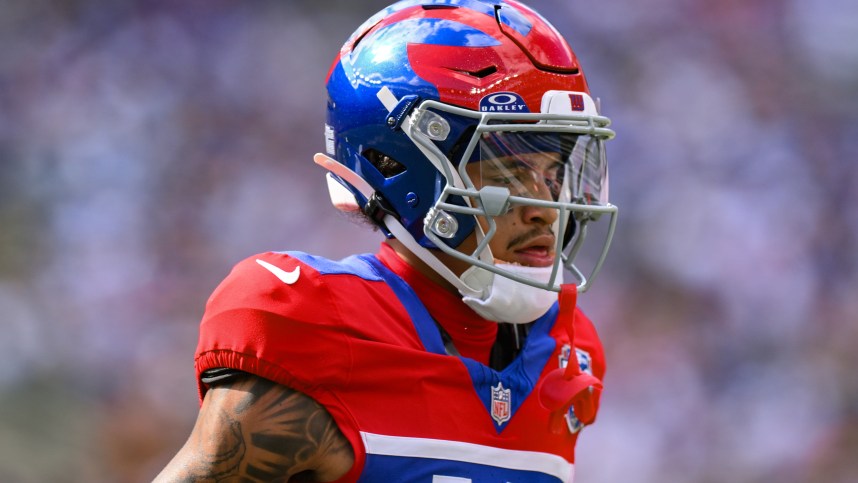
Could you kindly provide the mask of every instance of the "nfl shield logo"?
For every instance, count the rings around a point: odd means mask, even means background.
[[[511,393],[510,389],[504,389],[500,380],[496,387],[491,387],[492,394],[491,407],[491,416],[499,426],[509,420],[511,415]]]

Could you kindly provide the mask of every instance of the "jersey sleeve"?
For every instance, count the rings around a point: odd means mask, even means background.
[[[266,378],[312,395],[321,384],[342,384],[347,379],[351,368],[347,327],[341,324],[340,305],[320,274],[310,266],[285,253],[265,253],[239,262],[212,294],[207,303],[201,323],[195,362],[200,397],[204,397],[206,386],[199,377],[205,370],[221,367],[240,370]]]

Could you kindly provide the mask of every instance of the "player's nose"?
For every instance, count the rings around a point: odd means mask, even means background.
[[[553,208],[531,205],[526,205],[521,207],[521,218],[524,223],[530,224],[552,225],[557,219],[558,215],[557,210]]]

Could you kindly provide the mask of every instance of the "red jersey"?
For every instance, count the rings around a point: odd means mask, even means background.
[[[603,350],[592,323],[576,308],[569,324],[574,330],[564,329],[557,304],[532,325],[515,359],[501,371],[486,366],[498,325],[480,318],[455,295],[433,283],[402,260],[384,243],[378,255],[356,255],[337,262],[298,252],[267,252],[240,262],[209,298],[201,325],[195,362],[198,379],[204,370],[224,367],[249,372],[305,393],[326,408],[354,449],[355,465],[340,481],[491,482],[570,482],[574,472],[574,449],[581,425],[568,405],[552,412],[540,403],[539,390],[549,374],[563,368],[574,352],[581,370],[602,380],[605,368]],[[459,355],[448,355],[439,325],[448,333]],[[598,409],[597,391],[590,407]],[[207,387],[199,381],[201,399]]]

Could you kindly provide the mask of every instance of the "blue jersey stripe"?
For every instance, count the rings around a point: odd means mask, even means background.
[[[358,256],[352,256],[340,261],[333,261],[329,259],[297,251],[273,252],[275,253],[282,253],[290,256],[313,268],[322,275],[335,274],[347,274],[354,275],[369,281],[380,281],[381,277],[372,268],[365,263],[361,262]]]
[[[408,313],[422,343],[427,351],[441,355],[446,355],[444,344],[434,320],[416,294],[402,279],[387,268],[374,255],[360,255],[361,260],[373,267],[378,275],[394,292]]]
[[[422,482],[445,481],[466,481],[478,483],[515,482],[554,483],[572,481],[574,466],[561,457],[553,454],[512,450],[456,441],[390,436],[363,432],[362,436],[367,452],[367,461],[361,481],[406,481]]]

